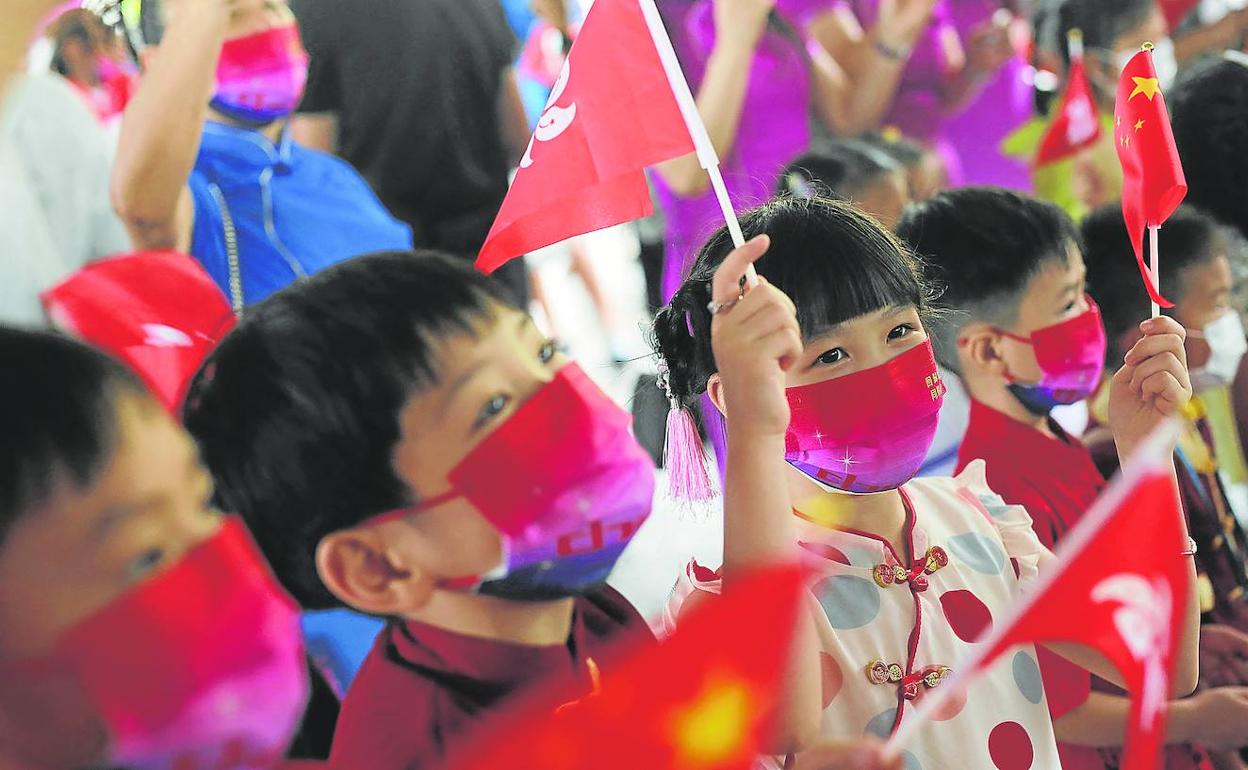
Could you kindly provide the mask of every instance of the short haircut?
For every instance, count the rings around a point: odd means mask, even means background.
[[[107,465],[117,439],[117,401],[125,394],[147,396],[148,392],[136,375],[121,363],[91,347],[55,333],[0,327],[0,391],[0,524],[0,543],[17,521],[48,501],[63,483],[82,490],[90,486]]]
[[[354,258],[285,288],[252,308],[208,360],[191,388],[185,419],[217,484],[221,507],[242,515],[282,583],[307,608],[343,606],[318,579],[314,555],[319,541],[330,533],[354,526],[377,514],[416,502],[391,463],[400,435],[399,414],[410,397],[440,380],[437,343],[451,335],[472,333],[509,301],[497,284],[464,261],[431,252],[385,252]]]
[[[1172,117],[1172,126],[1189,188],[1187,200],[1239,231],[1241,235],[1248,236],[1248,136],[1248,56],[1228,51],[1222,56],[1202,61],[1185,72],[1166,97]]]
[[[1107,50],[1123,35],[1144,23],[1157,6],[1155,0],[1064,0],[1057,8],[1056,48],[1060,51],[1064,64],[1069,65],[1069,50],[1066,44],[1068,33],[1075,29],[1081,30],[1085,48]]]
[[[902,165],[883,151],[863,141],[841,139],[818,143],[814,148],[791,161],[782,171],[777,184],[776,195],[797,195],[803,197],[828,197],[851,202],[884,174],[904,172]]]
[[[1067,261],[1071,244],[1079,245],[1079,235],[1071,219],[1056,205],[998,187],[970,187],[942,192],[930,200],[911,207],[898,225],[898,234],[920,257],[930,280],[944,289],[936,304],[943,311],[930,330],[938,360],[947,368],[959,373],[956,342],[959,331],[969,322],[985,322],[1006,328],[1016,322],[1019,304],[1032,278],[1052,261]]]
[[[906,247],[871,218],[847,204],[824,198],[781,197],[739,216],[746,239],[765,233],[772,239],[767,253],[755,263],[759,273],[793,300],[802,334],[807,339],[817,337],[836,325],[885,308],[913,305],[925,314],[929,307],[930,292]],[[711,316],[707,308],[714,272],[734,246],[726,228],[720,228],[701,249],[685,282],[653,322],[653,345],[669,368],[669,381],[674,396],[686,400],[705,391],[708,378],[717,371],[711,346]]]
[[[908,169],[918,165],[923,161],[925,152],[922,147],[894,130],[881,133],[873,133],[865,136],[860,140],[869,146],[882,151],[903,168]]]
[[[1140,276],[1120,204],[1112,203],[1093,211],[1081,223],[1085,261],[1088,272],[1088,291],[1100,307],[1110,345],[1107,356],[1120,358],[1126,351],[1115,351],[1116,342],[1127,331],[1149,316],[1150,301]],[[1185,204],[1175,211],[1163,226],[1164,259],[1160,277],[1160,291],[1170,300],[1181,303],[1186,291],[1184,280],[1186,269],[1206,263],[1220,255],[1225,256],[1229,245],[1217,222],[1191,205]],[[1144,246],[1148,249],[1148,236],[1146,232]]]

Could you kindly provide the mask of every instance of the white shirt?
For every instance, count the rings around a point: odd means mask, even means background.
[[[70,86],[55,75],[24,75],[13,78],[0,106],[0,323],[31,326],[46,325],[38,294],[56,284],[91,260],[132,250],[123,226],[111,210],[108,193],[111,153],[105,133]]]

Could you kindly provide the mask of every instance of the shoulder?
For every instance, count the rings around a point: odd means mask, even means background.
[[[0,129],[9,138],[15,142],[33,169],[74,167],[80,173],[97,166],[107,172],[109,157],[108,141],[103,129],[91,114],[81,97],[58,75],[24,75],[16,78],[12,85]]]
[[[395,627],[392,623],[380,634],[343,701],[331,751],[331,765],[335,767],[367,767],[371,770],[400,770],[437,753],[436,726],[433,705],[438,689],[435,683],[394,662],[388,652]]]
[[[1023,526],[1030,528],[1032,521],[1028,510],[1020,505],[1008,503],[988,482],[985,461],[978,459],[970,462],[961,473],[953,477],[934,478],[930,477],[916,479],[905,485],[904,489],[918,505],[926,509],[929,519],[933,517],[950,525],[971,524],[973,528],[981,528],[985,523],[999,532],[1005,529]]]
[[[349,184],[370,189],[367,182],[355,167],[341,157],[292,142],[290,151],[293,163],[298,165],[302,173],[333,177],[339,184]]]

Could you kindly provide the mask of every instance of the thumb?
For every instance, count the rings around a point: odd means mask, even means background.
[[[752,264],[765,254],[770,245],[770,237],[762,233],[748,241],[728,254],[716,270],[712,280],[711,299],[718,302],[729,302],[738,295],[741,280],[745,273],[747,266]]]

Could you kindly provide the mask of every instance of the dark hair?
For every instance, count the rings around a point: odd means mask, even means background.
[[[898,225],[898,234],[922,259],[930,280],[941,284],[944,290],[936,305],[946,312],[930,329],[939,362],[958,372],[956,342],[958,332],[968,321],[986,321],[999,326],[1008,326],[1016,321],[1019,303],[1031,279],[1050,261],[1066,261],[1070,244],[1079,244],[1079,234],[1071,220],[1058,206],[997,187],[970,187],[941,192],[930,200],[911,207]]]
[[[64,49],[70,41],[75,40],[84,46],[89,53],[94,53],[107,34],[107,30],[97,16],[90,11],[83,8],[75,8],[65,12],[49,25],[46,36],[51,39],[54,48],[51,69],[55,72],[67,78],[70,74],[69,65],[64,56]]]
[[[1066,44],[1068,33],[1074,29],[1082,30],[1085,49],[1107,50],[1124,34],[1143,23],[1156,7],[1156,0],[1064,0],[1057,9],[1056,47],[1061,54],[1064,64],[1069,65],[1069,50]],[[1137,44],[1146,42],[1140,39]]]
[[[904,170],[899,163],[880,149],[862,141],[841,139],[819,142],[809,151],[797,157],[784,168],[777,183],[776,195],[796,195],[804,197],[828,197],[846,201],[854,200],[882,175]]]
[[[885,132],[867,134],[860,140],[869,146],[881,151],[894,160],[894,162],[907,169],[917,166],[922,162],[926,152],[920,145],[905,137],[895,130],[890,130]]]
[[[116,403],[122,394],[147,395],[148,391],[132,371],[100,351],[56,333],[0,327],[0,389],[0,403],[6,405],[0,415],[0,533],[0,543],[15,522],[49,500],[59,484],[68,483],[80,489],[91,485],[107,463],[117,437]]]
[[[1115,351],[1115,344],[1122,334],[1148,316],[1150,301],[1139,275],[1134,253],[1123,218],[1120,204],[1112,202],[1090,213],[1081,224],[1088,278],[1088,291],[1100,307],[1110,345],[1107,356],[1120,358],[1125,351]],[[1229,243],[1215,220],[1186,203],[1175,211],[1162,227],[1165,256],[1160,277],[1160,289],[1163,295],[1175,302],[1181,302],[1186,292],[1184,277],[1188,268],[1204,264],[1220,255],[1226,255]],[[1144,249],[1148,249],[1148,235],[1146,231]]]
[[[1243,182],[1248,176],[1248,59],[1243,54],[1228,52],[1222,56],[1200,62],[1184,73],[1165,98],[1171,111],[1173,131],[1189,188],[1187,200],[1248,236],[1248,189]]]
[[[342,606],[318,579],[314,561],[316,545],[327,534],[359,524],[371,516],[412,503],[410,490],[392,468],[392,453],[401,433],[397,416],[411,395],[438,382],[437,342],[450,334],[474,334],[474,325],[510,302],[499,285],[464,262],[432,252],[385,252],[354,258],[292,285],[253,307],[206,362],[191,390],[185,420],[217,482],[222,508],[238,512],[246,521],[280,580],[306,608]]]
[[[765,233],[772,239],[768,252],[756,263],[757,271],[794,301],[803,337],[814,338],[835,325],[887,307],[913,305],[925,314],[931,296],[909,251],[872,219],[847,204],[824,198],[782,197],[740,215],[741,230],[747,239]],[[708,378],[717,371],[711,347],[709,301],[713,273],[734,246],[726,226],[715,232],[699,252],[688,277],[666,307],[659,311],[653,325],[653,345],[667,365],[673,395],[685,401],[705,390]]]

